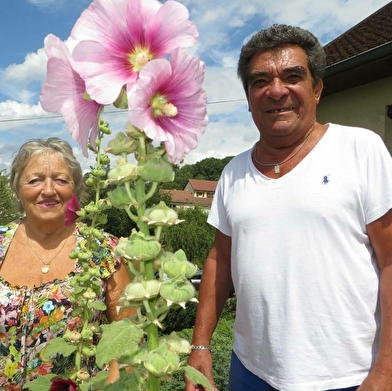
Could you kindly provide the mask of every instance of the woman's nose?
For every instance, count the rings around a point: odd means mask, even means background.
[[[55,182],[50,178],[46,178],[44,182],[43,183],[42,193],[45,194],[54,194],[55,192]]]

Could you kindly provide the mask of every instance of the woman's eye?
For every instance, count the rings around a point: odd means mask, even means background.
[[[30,179],[27,183],[27,184],[32,185],[40,183],[40,180],[37,178],[32,178],[34,179]]]
[[[69,183],[68,180],[60,178],[56,179],[56,182],[61,185],[67,185]]]

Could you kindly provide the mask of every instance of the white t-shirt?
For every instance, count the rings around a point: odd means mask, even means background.
[[[380,137],[369,130],[330,124],[327,132],[310,153],[290,172],[278,179],[272,179],[260,174],[251,161],[251,149],[235,157],[224,169],[216,191],[208,222],[232,239],[232,276],[237,297],[234,350],[240,360],[250,371],[281,391],[315,391],[359,385],[366,376],[376,356],[379,336],[379,315],[378,308],[379,270],[366,231],[366,225],[384,215],[392,206],[392,160]]]

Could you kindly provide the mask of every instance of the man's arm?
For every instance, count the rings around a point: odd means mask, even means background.
[[[217,230],[214,245],[209,254],[205,264],[199,292],[199,302],[195,324],[192,345],[197,345],[210,346],[212,336],[232,286],[231,271],[231,238]],[[212,359],[210,350],[194,350],[190,355],[189,364],[201,372],[214,384],[212,376]],[[194,386],[187,381],[186,391],[203,390],[203,388]]]
[[[380,270],[380,299],[381,321],[381,338],[380,349],[374,365],[370,373],[361,386],[357,391],[392,391],[392,210],[390,210],[385,215],[368,225],[367,230],[373,248],[375,252]]]

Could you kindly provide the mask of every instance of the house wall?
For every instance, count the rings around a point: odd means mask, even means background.
[[[382,137],[390,152],[392,152],[392,120],[386,114],[386,106],[392,105],[392,77],[390,77],[370,83],[321,98],[317,114],[318,122],[323,123],[329,122],[368,128],[376,132]]]

